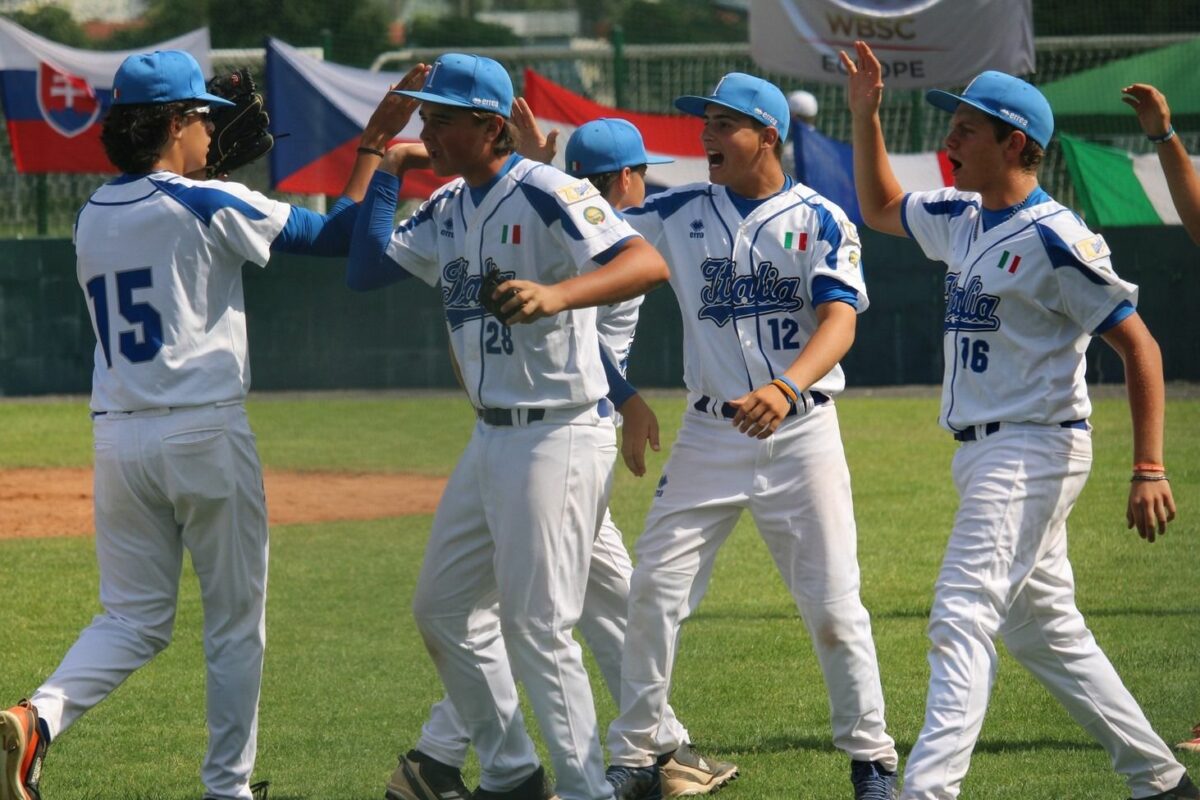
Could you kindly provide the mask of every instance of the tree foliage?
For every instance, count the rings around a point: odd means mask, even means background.
[[[740,14],[722,11],[710,3],[699,3],[686,0],[663,0],[657,3],[650,0],[633,0],[625,5],[619,16],[627,42],[633,44],[713,42],[744,42],[748,40],[748,30],[746,18]]]
[[[65,9],[51,5],[37,7],[28,11],[15,11],[2,15],[7,17],[17,24],[42,37],[73,47],[86,47],[88,43],[82,28]]]
[[[507,26],[456,16],[418,16],[409,24],[407,45],[415,47],[445,47],[458,48],[520,45],[523,41]]]

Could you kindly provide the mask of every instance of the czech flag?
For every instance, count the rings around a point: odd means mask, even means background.
[[[0,95],[17,173],[110,173],[116,171],[105,156],[100,140],[101,120],[111,101],[112,80],[123,59],[135,52],[172,49],[189,51],[197,60],[206,76],[211,73],[209,33],[207,27],[136,51],[102,52],[77,49],[46,40],[7,20],[0,17]]]
[[[355,161],[362,131],[379,102],[404,73],[371,71],[318,60],[277,39],[270,38],[266,50],[266,102],[273,134],[278,138],[269,155],[271,183],[277,190],[295,193],[337,195],[342,191]],[[402,197],[425,199],[447,180],[434,176],[430,170],[413,170],[406,173],[401,190]],[[394,141],[418,141],[421,126],[420,119],[415,115]]]

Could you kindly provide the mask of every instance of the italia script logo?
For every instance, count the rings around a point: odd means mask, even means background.
[[[714,321],[721,328],[731,319],[777,312],[795,312],[804,306],[800,293],[800,278],[781,278],[779,271],[769,262],[761,262],[755,275],[735,275],[735,262],[727,258],[707,258],[701,265],[701,272],[707,283],[700,293],[701,307],[697,317]]]
[[[979,331],[997,331],[1001,325],[996,313],[1001,298],[983,292],[983,282],[979,276],[974,276],[963,286],[959,285],[959,274],[947,274],[945,281],[945,291],[946,309],[944,323],[944,330]]]
[[[471,273],[468,259],[458,258],[448,263],[443,267],[441,283],[441,293],[445,312],[450,328],[456,330],[467,322],[481,318],[486,314],[479,302],[479,291],[483,279],[481,275]],[[485,273],[496,266],[492,258],[487,258],[483,269]],[[502,281],[514,278],[516,273],[512,271],[501,271]]]

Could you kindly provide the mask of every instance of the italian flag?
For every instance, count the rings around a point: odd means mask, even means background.
[[[1021,261],[1020,255],[1014,255],[1009,251],[1004,251],[1000,260],[996,266],[1000,269],[1005,270],[1011,274],[1016,272]]]
[[[807,249],[808,235],[805,231],[797,233],[788,231],[784,234],[783,243],[783,248],[789,250],[794,249],[802,251]]]
[[[501,243],[506,244],[511,243],[517,246],[521,241],[521,233],[520,224],[510,226],[504,224],[501,234]]]
[[[1182,222],[1173,205],[1157,154],[1135,155],[1126,151],[1092,143],[1061,133],[1060,138],[1069,170],[1088,225],[1120,227],[1127,226],[1178,225]],[[1200,171],[1200,158],[1192,157],[1192,163]]]

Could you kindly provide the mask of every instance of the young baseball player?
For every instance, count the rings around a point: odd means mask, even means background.
[[[1106,243],[1038,186],[1037,169],[1054,128],[1050,105],[1031,84],[999,72],[982,72],[959,96],[935,89],[925,96],[932,105],[953,115],[945,142],[955,188],[905,195],[889,167],[878,114],[883,87],[879,62],[866,44],[856,42],[857,63],[841,53],[849,78],[857,193],[865,221],[880,232],[914,238],[931,259],[945,261],[944,376],[940,423],[962,444],[952,463],[960,504],[935,591],[929,626],[931,673],[924,726],[907,762],[902,797],[911,800],[957,798],[982,724],[997,665],[997,637],[1106,750],[1135,798],[1198,798],[1200,793],[1151,727],[1086,626],[1074,602],[1074,583],[1067,555],[1066,519],[1086,480],[1092,456],[1084,354],[1091,336],[1101,335],[1125,360],[1135,450],[1126,522],[1150,542],[1163,533],[1176,510],[1162,461],[1163,382],[1159,349],[1134,309],[1138,290],[1115,275]]]
[[[411,274],[440,287],[452,348],[479,420],[436,514],[414,600],[414,615],[449,696],[476,746],[483,771],[477,798],[542,796],[540,769],[519,713],[513,675],[526,686],[554,766],[563,800],[605,800],[613,795],[605,779],[590,686],[572,630],[580,615],[595,538],[606,501],[616,443],[593,306],[635,297],[667,278],[666,262],[612,210],[592,185],[515,154],[511,80],[501,64],[477,55],[445,54],[432,66],[421,91],[406,93],[421,102],[422,140],[435,174],[462,176],[437,191],[413,216],[392,231],[397,179],[387,170],[374,175],[355,230],[347,279],[353,288],[375,288]],[[492,269],[503,281],[487,298],[480,289]],[[384,166],[402,173],[407,161],[396,156]],[[494,314],[484,308],[492,299],[501,304]]]
[[[707,96],[680,96],[675,107],[704,119],[702,141],[708,155],[710,183],[686,185],[651,197],[641,208],[626,211],[631,224],[666,255],[683,320],[688,408],[637,546],[637,563],[631,582],[628,627],[623,661],[620,714],[609,729],[610,777],[619,798],[654,797],[660,768],[654,735],[665,710],[680,626],[704,595],[716,554],[745,508],[749,509],[808,627],[829,691],[834,743],[851,757],[855,798],[891,798],[897,760],[894,743],[885,731],[882,693],[868,614],[861,602],[850,482],[832,398],[845,384],[838,362],[853,341],[857,314],[868,306],[856,231],[841,210],[784,174],[779,157],[788,128],[788,104],[781,91],[764,79],[732,72]]]
[[[1175,209],[1194,243],[1200,245],[1200,178],[1186,149],[1171,122],[1171,112],[1165,96],[1152,85],[1136,83],[1122,89],[1122,100],[1134,109],[1141,127],[1155,147]]]
[[[124,174],[98,189],[79,212],[74,231],[80,283],[97,338],[91,402],[95,443],[95,526],[103,612],[84,630],[52,676],[27,701],[0,713],[1,800],[36,800],[45,747],[169,643],[172,634],[183,553],[187,549],[199,579],[204,615],[209,743],[201,771],[207,799],[250,800],[264,640],[268,537],[261,468],[243,404],[250,383],[241,271],[245,260],[263,266],[276,250],[332,255],[348,253],[351,200],[360,200],[391,131],[381,129],[378,110],[361,139],[363,148],[342,200],[327,217],[276,202],[237,183],[182,178],[204,166],[211,134],[210,109],[228,101],[208,93],[197,61],[185,51],[163,51],[127,57],[114,77],[113,102],[101,137],[109,159]],[[410,102],[390,94],[381,110]],[[402,85],[419,85],[422,72],[415,70]]]
[[[609,691],[619,704],[620,672],[632,562],[607,506],[593,548],[585,598],[578,627],[594,654]],[[601,119],[583,125],[573,133],[565,148],[569,174],[592,183],[616,211],[641,204],[645,197],[644,175],[648,164],[668,163],[670,159],[648,156],[637,128],[622,119]],[[415,749],[403,756],[387,787],[388,800],[465,800],[468,796],[461,774],[471,740],[451,702],[443,700],[434,705]],[[647,443],[658,450],[658,423],[653,411],[624,379],[642,296],[597,309],[597,326],[610,383],[609,397],[619,412],[613,420],[624,427],[621,450],[629,470],[639,477],[645,473],[644,454]],[[668,706],[659,730],[657,751],[662,753],[662,791],[668,797],[707,795],[738,776],[736,764],[705,759],[691,746],[688,734]],[[521,135],[520,154],[548,164],[553,158],[555,132],[544,138],[523,98],[515,98],[511,119]]]

